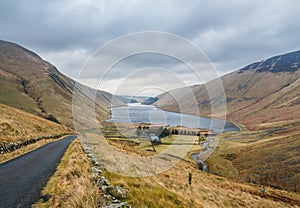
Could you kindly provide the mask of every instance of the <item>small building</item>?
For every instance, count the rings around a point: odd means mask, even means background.
[[[150,134],[150,139],[151,143],[156,144],[160,144],[161,142],[160,138],[154,134]]]

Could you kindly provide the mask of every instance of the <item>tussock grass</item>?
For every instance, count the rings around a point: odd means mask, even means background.
[[[298,207],[299,197],[295,194],[271,189],[267,189],[268,193],[264,194],[259,192],[259,187],[240,183],[229,180],[225,178],[207,174],[200,171],[192,167],[184,161],[183,161],[171,169],[165,172],[152,177],[138,178],[128,177],[109,172],[106,172],[105,175],[109,180],[129,190],[130,195],[128,201],[133,207],[155,207],[159,208],[168,207],[184,207],[188,208],[193,207],[221,207],[225,208],[230,207],[246,207],[255,208],[259,207],[274,208]],[[188,185],[188,173],[192,173],[192,185]]]
[[[207,161],[211,172],[215,174],[243,181],[269,186],[300,193],[300,175],[299,171],[300,166],[299,162],[300,156],[299,152],[300,144],[300,126],[298,122],[292,125],[280,126],[274,124],[276,128],[265,130],[253,131],[255,130],[244,131],[237,133],[231,133],[224,134],[224,138],[220,142],[216,150]]]
[[[69,132],[74,134],[74,131],[64,126],[50,121],[33,115],[17,109],[1,104],[0,105],[0,142],[12,142],[23,141],[28,139],[37,137],[42,136],[49,136]]]
[[[177,194],[176,191],[168,189],[168,188],[161,185],[155,181],[157,179],[150,177],[145,178],[129,177],[123,176],[113,173],[106,171],[104,175],[107,178],[115,184],[123,187],[129,190],[129,199],[127,200],[132,207],[147,208],[149,207],[154,208],[163,208],[167,207],[171,208],[184,207],[203,207],[197,203],[192,200],[186,199],[184,197]]]
[[[128,203],[134,207],[221,207],[250,207],[254,208],[261,207],[271,208],[284,207],[298,207],[300,203],[300,197],[298,194],[266,187],[267,193],[260,193],[261,187],[256,185],[243,183],[235,181],[211,174],[207,174],[199,170],[187,160],[183,160],[173,167],[166,171],[155,176],[139,178],[121,176],[115,173],[105,172],[105,176],[112,182],[129,190],[129,196]],[[115,140],[111,145],[116,145],[118,148],[123,147],[124,151],[129,153],[131,149],[133,154],[145,156],[145,150],[136,148],[130,144],[126,147],[126,141],[119,144]],[[99,135],[87,134],[87,138],[88,142],[97,156],[97,146],[100,145],[99,140]],[[188,174],[192,172],[192,185],[188,184]]]
[[[54,175],[50,179],[42,192],[42,196],[51,196],[49,200],[45,202],[42,200],[33,206],[36,208],[44,208],[49,207],[54,208],[58,207],[69,208],[75,208],[79,207],[86,208],[92,208],[97,207],[99,195],[99,190],[94,184],[90,177],[90,163],[82,149],[80,142],[76,139],[70,146],[66,152],[63,158]]]
[[[3,144],[11,142],[15,142],[24,141],[32,138],[36,138],[42,136],[51,136],[66,133],[74,134],[74,131],[64,126],[36,116],[14,108],[1,104],[0,105],[0,144]],[[28,145],[9,153],[1,154],[0,157],[0,163],[4,162],[24,154],[55,140],[53,139],[48,139],[39,141],[33,144]]]

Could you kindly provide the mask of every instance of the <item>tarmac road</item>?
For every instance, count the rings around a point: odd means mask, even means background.
[[[48,144],[31,152],[9,161],[0,165],[0,208],[24,208],[29,207],[37,201],[39,200],[41,191],[49,179],[54,173],[64,154],[69,145],[77,136],[66,136],[65,138]]]

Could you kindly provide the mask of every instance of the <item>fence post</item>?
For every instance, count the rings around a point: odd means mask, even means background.
[[[192,182],[192,174],[193,173],[189,172],[189,175],[188,180],[190,186]]]

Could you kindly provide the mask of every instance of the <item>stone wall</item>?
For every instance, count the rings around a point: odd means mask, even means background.
[[[3,154],[11,152],[17,149],[21,148],[30,144],[32,144],[44,139],[54,139],[59,138],[66,135],[69,135],[69,133],[62,133],[64,134],[60,134],[48,136],[42,136],[25,140],[25,141],[14,142],[4,143],[5,142],[0,143],[0,154]]]
[[[99,207],[108,208],[131,208],[131,206],[125,201],[128,196],[128,190],[125,189],[119,186],[115,186],[110,183],[102,174],[105,169],[104,164],[96,157],[95,156],[92,150],[87,143],[85,135],[82,135],[82,143],[83,149],[85,153],[89,159],[92,165],[91,169],[92,173],[91,177],[96,185],[98,186],[101,193],[99,197]]]

